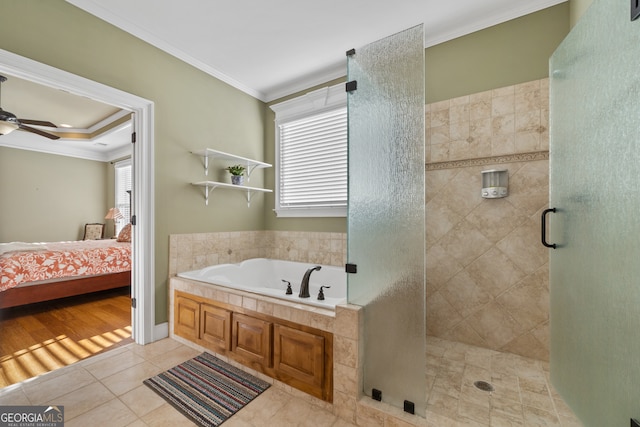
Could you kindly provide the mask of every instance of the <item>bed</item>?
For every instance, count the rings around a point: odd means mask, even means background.
[[[31,243],[14,242],[0,244],[0,309],[61,298],[128,286],[131,282],[131,243],[118,241],[114,239],[63,242]]]

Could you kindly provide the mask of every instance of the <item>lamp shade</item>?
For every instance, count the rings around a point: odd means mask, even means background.
[[[120,211],[118,210],[120,209],[113,207],[115,208],[110,208],[105,217],[105,219],[110,219],[115,220],[119,219],[124,218],[124,217]]]

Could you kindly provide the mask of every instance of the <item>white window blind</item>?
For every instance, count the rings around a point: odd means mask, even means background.
[[[132,171],[131,160],[129,159],[115,163],[115,205],[123,216],[123,218],[116,221],[116,236],[124,226],[130,222],[131,215],[130,194],[126,192],[132,190]]]
[[[338,216],[345,216],[347,203],[347,109],[342,107],[333,110],[311,115],[304,118],[279,124],[278,187],[278,209],[304,210],[309,209],[324,209],[324,214],[313,216],[336,216],[326,212],[339,207],[342,211]]]

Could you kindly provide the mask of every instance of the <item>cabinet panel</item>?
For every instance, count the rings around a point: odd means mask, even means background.
[[[325,364],[324,358],[325,348],[325,338],[321,336],[277,324],[274,327],[274,367],[277,379],[282,379],[311,394],[322,398]]]
[[[199,338],[200,322],[200,304],[193,300],[185,297],[177,296],[175,299],[174,310],[175,314],[174,327],[174,333],[178,335],[196,342]]]
[[[267,321],[237,313],[233,313],[232,342],[232,351],[246,361],[251,363],[251,366],[258,368],[267,367],[271,367],[272,363],[272,323]]]
[[[211,348],[215,350],[231,350],[231,311],[220,308],[207,304],[201,304],[200,309],[200,339],[205,347]]]

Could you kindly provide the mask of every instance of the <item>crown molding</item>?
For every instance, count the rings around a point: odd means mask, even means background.
[[[209,65],[197,59],[162,39],[157,37],[153,34],[148,32],[131,22],[117,15],[112,13],[93,1],[87,1],[65,0],[69,3],[105,21],[167,53],[204,72],[261,101],[265,101],[265,94],[259,91],[255,90]]]
[[[308,74],[263,91],[255,89],[237,80],[214,67],[198,59],[167,41],[144,29],[123,17],[113,13],[93,0],[65,0],[65,1],[126,32],[148,43],[198,69],[263,102],[271,102],[278,99],[345,76],[346,72],[346,61],[342,63],[329,65],[323,70]],[[425,37],[424,44],[425,48],[431,47],[474,32],[482,30],[567,1],[568,0],[537,0],[529,2],[513,2],[511,9],[492,16],[466,22],[455,22],[455,29],[451,29],[454,25],[444,25],[441,31],[429,32],[429,27],[425,25]]]
[[[344,84],[338,84],[330,87],[324,87],[307,93],[301,96],[284,101],[270,106],[270,109],[276,113],[276,122],[280,123],[297,119],[308,115],[311,113],[318,113],[347,105],[347,96]]]
[[[308,89],[315,86],[321,85],[336,79],[346,77],[347,73],[347,64],[346,60],[342,63],[338,63],[326,68],[322,71],[308,75],[272,89],[265,94],[265,102],[271,102],[276,100]]]

